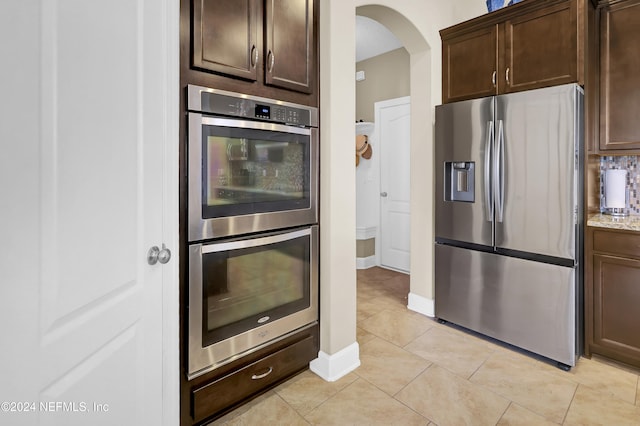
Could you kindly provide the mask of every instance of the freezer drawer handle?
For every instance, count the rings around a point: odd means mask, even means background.
[[[491,152],[493,144],[494,134],[493,124],[490,120],[487,124],[487,127],[485,145],[484,172],[484,188],[485,210],[487,221],[493,221],[493,203],[492,203],[490,178],[491,168]]]

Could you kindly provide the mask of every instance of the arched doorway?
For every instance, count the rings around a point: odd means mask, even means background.
[[[353,58],[355,47],[355,4],[340,0],[321,1],[321,116],[320,131],[322,136],[321,163],[321,235],[320,354],[311,364],[312,371],[329,381],[336,380],[359,366],[359,349],[356,341],[355,230],[355,171],[353,165],[353,133],[355,94],[355,64]],[[411,210],[421,214],[413,214],[411,221],[411,287],[408,304],[410,309],[429,315],[433,314],[433,177],[431,163],[433,148],[433,107],[432,88],[434,84],[440,85],[440,74],[433,72],[431,45],[439,40],[437,33],[431,34],[431,27],[441,27],[439,23],[432,23],[428,5],[421,2],[383,0],[390,5],[356,5],[358,14],[376,20],[391,30],[402,42],[410,55],[411,137]],[[422,17],[420,30],[407,16]],[[433,39],[430,44],[425,34],[430,34]]]
[[[403,297],[407,298],[410,268],[410,86],[410,55],[399,40],[383,25],[369,18],[356,15],[356,135],[364,135],[367,149],[356,161],[356,261],[360,277],[373,276],[383,273],[376,266],[397,271],[406,274],[406,290]]]
[[[433,176],[431,164],[433,150],[432,89],[431,48],[425,37],[409,19],[395,8],[381,5],[363,5],[356,8],[356,15],[365,16],[380,23],[390,30],[402,43],[410,56],[411,140],[410,156],[411,160],[411,187],[410,194],[412,215],[411,220],[411,281],[408,308],[433,317],[433,267],[432,263],[433,221],[432,217],[433,187]]]

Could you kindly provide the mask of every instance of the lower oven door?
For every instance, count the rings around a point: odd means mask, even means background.
[[[251,238],[223,240],[207,244],[192,244],[189,249],[189,319],[188,374],[190,379],[209,371],[317,321],[318,315],[318,227],[314,225],[281,233],[269,233]]]

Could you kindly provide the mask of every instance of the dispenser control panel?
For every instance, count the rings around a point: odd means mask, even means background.
[[[445,162],[445,201],[475,202],[475,162],[465,161]]]

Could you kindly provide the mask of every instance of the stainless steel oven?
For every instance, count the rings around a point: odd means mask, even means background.
[[[288,335],[316,324],[318,317],[318,225],[278,231],[245,237],[228,238],[207,243],[197,243],[189,245],[188,378],[194,378]]]
[[[197,86],[188,85],[188,238],[190,242],[318,223],[318,113],[316,108]]]

